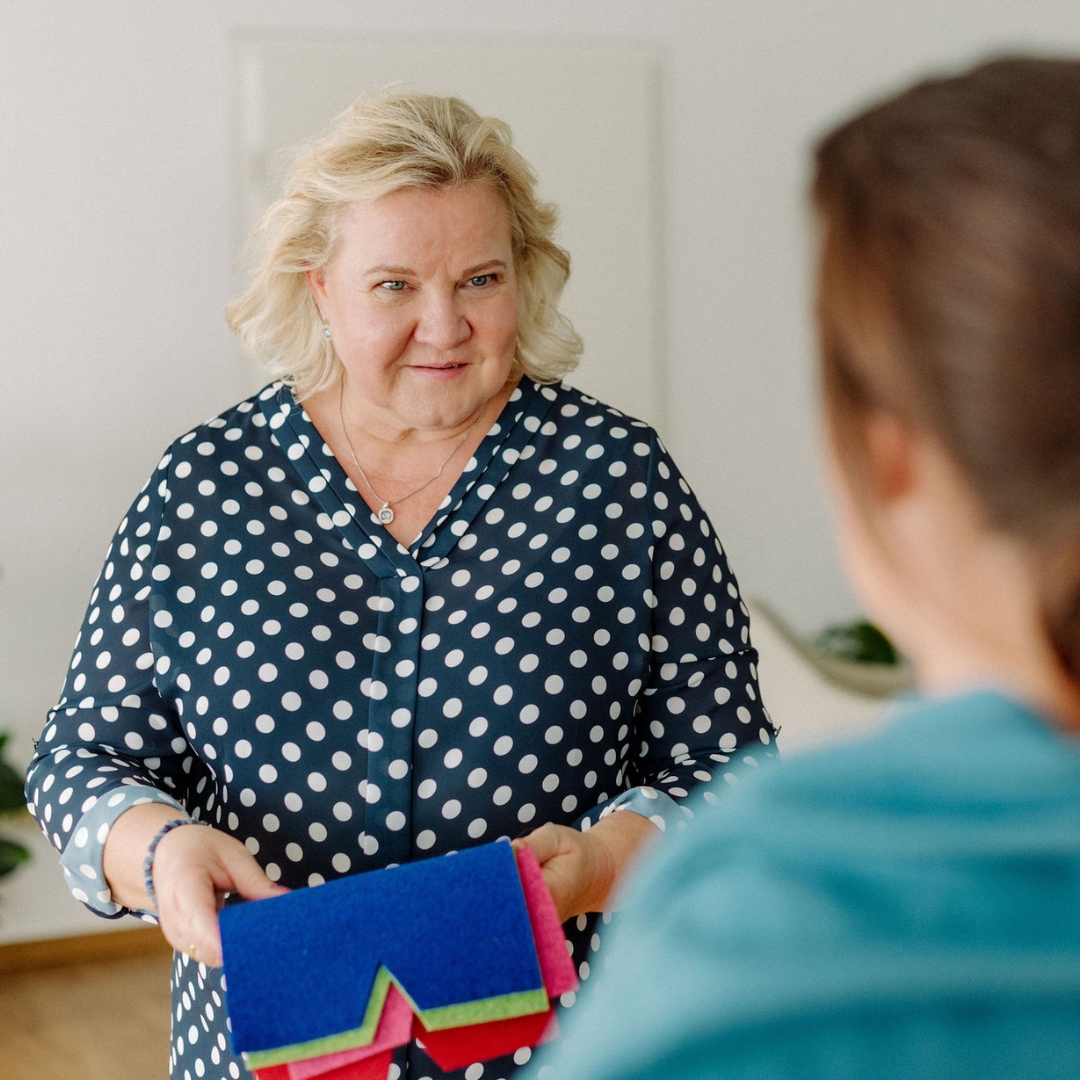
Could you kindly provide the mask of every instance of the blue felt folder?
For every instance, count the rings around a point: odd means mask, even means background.
[[[383,965],[420,1012],[544,989],[528,914],[512,849],[506,840],[454,854],[345,878],[278,897],[224,908],[220,920],[234,1049],[253,1053],[308,1042],[358,1028],[363,1021],[377,972]]]

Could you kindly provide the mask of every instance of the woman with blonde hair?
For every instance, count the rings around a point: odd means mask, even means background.
[[[958,76],[925,81],[844,123],[818,146],[813,196],[821,227],[818,322],[830,463],[845,561],[866,607],[914,660],[922,693],[892,709],[883,732],[858,744],[790,761],[749,782],[661,854],[637,882],[602,978],[568,1020],[566,1035],[538,1076],[617,1080],[649,1076],[695,1078],[1080,1078],[1080,61],[1027,58],[993,61]]]
[[[228,1044],[216,912],[221,893],[255,898],[527,832],[564,920],[582,978],[600,941],[597,914],[638,846],[686,817],[680,806],[693,789],[754,747],[771,753],[772,728],[761,704],[745,609],[712,527],[653,430],[558,382],[576,364],[582,345],[557,306],[570,261],[553,240],[555,209],[536,200],[533,174],[502,125],[453,98],[394,92],[363,97],[323,139],[301,153],[260,230],[264,250],[247,291],[230,309],[231,325],[268,364],[277,382],[174,442],[121,524],[94,592],[61,701],[50,716],[27,780],[30,806],[57,849],[74,895],[102,914],[150,913],[176,950],[171,1076],[235,1079],[248,1073]],[[444,1075],[416,1046],[398,1050],[390,1077]],[[505,1077],[528,1052],[453,1075]]]

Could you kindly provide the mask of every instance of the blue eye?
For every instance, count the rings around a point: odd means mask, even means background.
[[[406,287],[406,282],[396,280],[394,281],[386,281],[381,283],[379,286],[389,291],[403,291]]]
[[[494,274],[484,274],[475,276],[469,279],[469,285],[476,287],[481,287],[486,285],[494,279]]]

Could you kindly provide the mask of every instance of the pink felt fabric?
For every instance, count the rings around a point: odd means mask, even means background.
[[[358,1061],[349,1063],[320,1074],[320,1080],[386,1080],[393,1058],[393,1048]],[[284,1064],[255,1070],[253,1074],[256,1080],[289,1080],[288,1066]]]
[[[552,896],[544,881],[540,865],[534,852],[523,847],[516,850],[518,870],[525,897],[545,988],[549,998],[554,999],[567,992],[578,990],[580,985],[573,962],[567,951],[565,937]]]
[[[409,1042],[412,1037],[413,1017],[411,1005],[392,982],[371,1045],[288,1063],[288,1080],[332,1080],[327,1075],[345,1066],[354,1064]],[[338,1080],[335,1073],[333,1080]]]

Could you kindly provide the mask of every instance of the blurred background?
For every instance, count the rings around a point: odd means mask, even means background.
[[[562,241],[575,259],[566,306],[586,341],[586,359],[572,382],[657,426],[724,539],[745,596],[759,598],[803,634],[858,614],[834,555],[819,468],[809,290],[812,236],[805,195],[809,150],[817,133],[862,102],[916,76],[1010,49],[1074,53],[1080,46],[1077,0],[552,0],[485,4],[456,0],[186,0],[181,5],[154,0],[0,0],[0,367],[6,399],[0,425],[0,732],[11,732],[7,755],[21,769],[60,686],[74,636],[112,531],[171,438],[261,386],[265,379],[231,339],[222,310],[238,288],[237,260],[243,237],[280,176],[282,149],[324,126],[362,90],[398,80],[418,89],[455,93],[510,122],[519,147],[538,169],[542,193],[563,207]],[[55,863],[39,858],[5,884],[0,903],[0,942],[105,928],[63,895]],[[782,700],[785,691],[765,674],[766,703]]]

